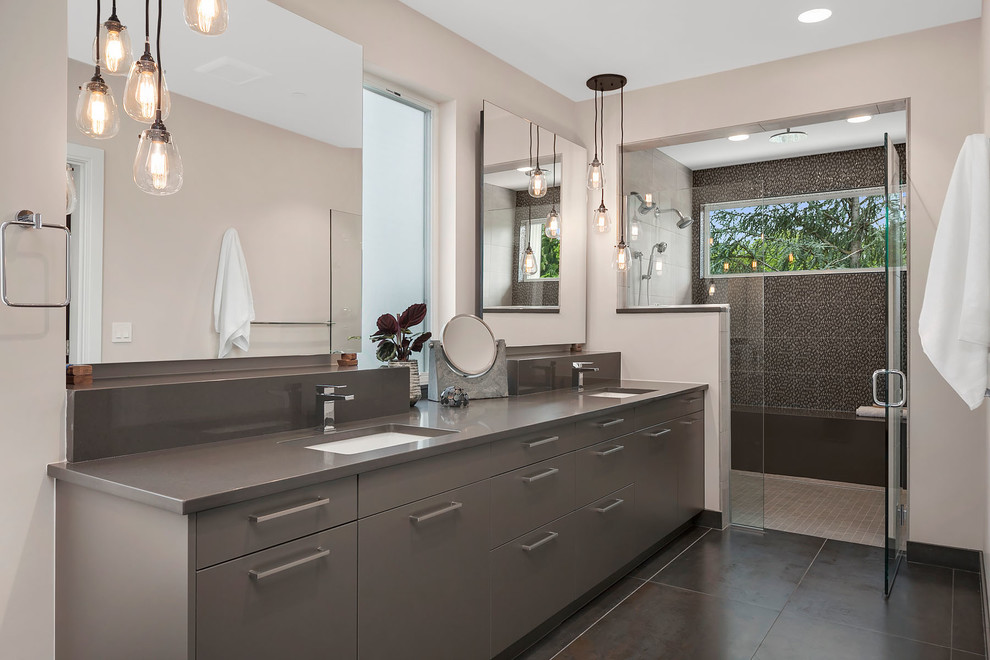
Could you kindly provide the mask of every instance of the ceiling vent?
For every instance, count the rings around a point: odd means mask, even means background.
[[[223,56],[193,69],[198,73],[206,74],[225,81],[234,85],[242,85],[273,75],[269,72],[228,56]]]

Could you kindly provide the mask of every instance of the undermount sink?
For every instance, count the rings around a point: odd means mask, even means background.
[[[454,433],[454,431],[394,424],[347,431],[333,432],[320,437],[326,441],[306,446],[304,448],[330,453],[352,455],[413,443],[418,443],[429,439]],[[317,438],[307,438],[311,441]]]
[[[653,390],[645,389],[623,388],[604,388],[606,389],[596,391],[592,393],[586,393],[585,396],[602,398],[623,399],[653,392]]]

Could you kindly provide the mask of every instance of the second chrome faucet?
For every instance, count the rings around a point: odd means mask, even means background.
[[[316,385],[316,406],[318,411],[322,410],[323,430],[325,434],[335,430],[335,403],[338,401],[349,401],[354,400],[355,395],[346,395],[337,393],[336,390],[342,389],[346,389],[346,385]]]
[[[580,392],[584,390],[584,373],[598,372],[600,368],[592,366],[595,362],[584,362],[576,361],[572,363],[572,386],[578,388],[576,389]]]

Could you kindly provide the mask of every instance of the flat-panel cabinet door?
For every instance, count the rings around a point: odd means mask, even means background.
[[[444,659],[469,660],[488,657],[490,641],[490,583],[489,578],[490,482],[484,481],[371,516],[358,522],[359,572],[358,616],[359,626],[358,643],[361,660],[425,660]]]
[[[577,543],[573,513],[524,535],[496,549],[491,552],[492,612],[492,656],[497,655],[570,603],[578,595],[574,589],[574,562]]]
[[[683,427],[675,422],[668,422],[636,433],[633,440],[636,465],[637,549],[644,550],[659,541],[678,527],[678,458],[675,448],[678,435]]]
[[[578,595],[587,592],[640,554],[633,543],[636,534],[635,497],[635,485],[631,485],[578,510],[573,514],[578,542],[575,565],[576,587]]]
[[[704,509],[705,491],[705,433],[704,410],[675,420],[673,424],[679,428],[673,441],[677,454],[678,476],[678,500],[677,525],[683,524],[699,513]]]
[[[295,660],[356,659],[357,524],[351,523],[204,569],[196,572],[196,660],[269,660],[273,658],[291,658]]]

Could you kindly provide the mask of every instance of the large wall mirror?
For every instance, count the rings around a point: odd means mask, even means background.
[[[79,208],[69,218],[74,234],[73,300],[69,312],[69,359],[74,362],[122,362],[217,358],[219,339],[214,329],[214,289],[223,234],[231,227],[237,230],[245,257],[256,314],[249,350],[235,349],[229,357],[326,354],[333,350],[361,350],[349,337],[361,334],[362,47],[265,0],[241,0],[231,4],[229,27],[221,36],[203,36],[185,26],[181,3],[164,3],[160,46],[172,108],[165,122],[178,147],[184,168],[184,184],[177,194],[160,197],[141,192],[131,178],[139,134],[147,125],[130,118],[122,108],[126,76],[102,75],[116,101],[121,127],[115,138],[95,140],[85,135],[74,125],[78,91],[93,75],[92,52],[95,28],[95,4],[89,0],[68,0],[67,160],[79,190]],[[116,12],[130,33],[135,58],[144,51],[145,2],[119,0]],[[156,56],[156,2],[151,4],[151,53]],[[104,2],[104,21],[109,15],[109,2]]]
[[[583,343],[585,338],[586,198],[583,180],[586,150],[540,126],[487,101],[482,114],[483,138],[479,229],[480,252],[478,297],[480,315],[511,345]],[[539,324],[532,324],[534,312],[547,315]],[[534,180],[536,171],[542,179]]]

